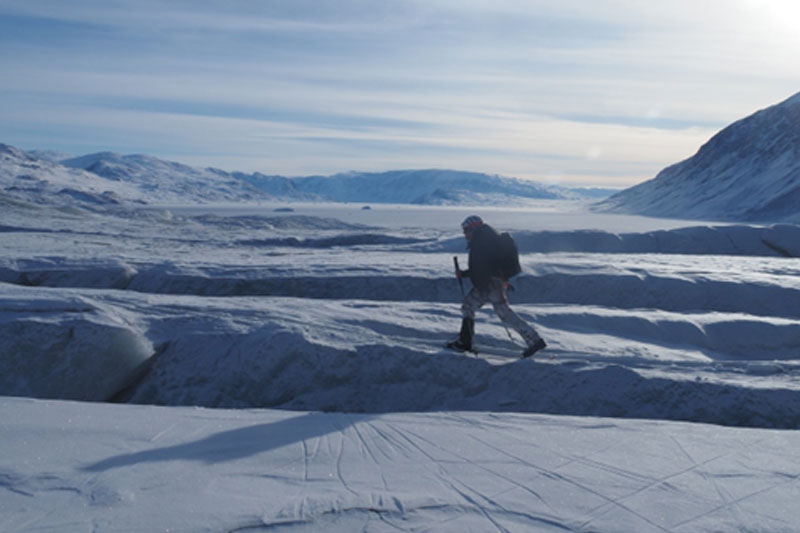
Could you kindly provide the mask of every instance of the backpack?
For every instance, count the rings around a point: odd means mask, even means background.
[[[521,268],[519,260],[519,254],[517,246],[511,235],[507,231],[499,234],[497,245],[497,266],[502,278],[508,280],[521,272]]]

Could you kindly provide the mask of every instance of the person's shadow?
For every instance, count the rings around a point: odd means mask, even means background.
[[[330,433],[342,431],[347,427],[372,417],[367,415],[309,413],[303,415],[269,423],[254,425],[216,433],[196,441],[132,453],[114,456],[84,467],[83,470],[95,472],[128,466],[140,463],[179,460],[190,460],[212,464],[240,459]]]

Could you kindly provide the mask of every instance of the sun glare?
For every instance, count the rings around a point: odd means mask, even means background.
[[[796,0],[742,0],[743,5],[748,13],[754,13],[766,19],[774,29],[791,32],[790,35],[796,39],[800,39],[800,3]]]

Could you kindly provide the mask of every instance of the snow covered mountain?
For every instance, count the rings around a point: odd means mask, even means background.
[[[377,173],[351,172],[329,176],[289,177],[256,173],[228,172],[216,169],[197,169],[180,164],[142,155],[121,155],[104,152],[61,161],[67,166],[83,169],[108,179],[135,183],[146,191],[166,191],[174,195],[201,200],[215,200],[220,198],[248,200],[252,199],[309,200],[340,202],[400,203],[434,205],[457,205],[481,203],[520,203],[520,199],[557,199],[578,198],[591,195],[597,192],[549,186],[534,182],[473,172],[433,169],[392,171]]]
[[[65,206],[77,204],[84,206],[98,206],[119,204],[124,201],[133,202],[141,202],[145,197],[137,186],[127,183],[113,184],[106,179],[84,170],[69,168],[54,162],[33,156],[11,146],[0,144],[0,199],[4,202],[22,202],[27,204]]]
[[[398,203],[432,205],[461,205],[473,203],[519,203],[521,199],[556,199],[577,198],[581,196],[580,192],[565,188],[546,186],[540,183],[474,172],[437,169],[401,170],[377,173],[352,172],[328,176],[318,176],[294,178],[286,178],[236,174],[237,176],[263,191],[277,197],[284,197],[288,193],[299,198],[313,198],[337,202],[357,202]]]
[[[212,168],[201,169],[145,155],[121,155],[109,151],[64,159],[62,154],[44,151],[26,152],[1,144],[3,156],[0,160],[0,191],[19,197],[23,190],[25,199],[39,203],[54,203],[58,198],[31,197],[30,181],[67,181],[75,196],[87,193],[96,204],[100,201],[94,197],[106,190],[119,202],[126,200],[154,204],[252,201],[257,200],[397,203],[432,205],[520,205],[532,199],[567,199],[594,198],[611,194],[609,189],[576,189],[545,185],[535,182],[474,172],[434,169],[393,171],[378,173],[351,172],[329,176],[289,177],[256,173],[229,172]]]
[[[64,160],[60,163],[71,168],[82,169],[110,181],[128,183],[139,189],[153,203],[189,201],[201,202],[208,201],[243,201],[257,199],[262,196],[246,182],[238,179],[225,172],[214,169],[199,169],[145,155],[122,155],[110,152],[102,152]]]
[[[665,217],[718,220],[761,221],[800,221],[800,92],[785,101],[731,124],[713,137],[691,158],[666,168],[653,179],[618,193],[599,204],[600,209]]]

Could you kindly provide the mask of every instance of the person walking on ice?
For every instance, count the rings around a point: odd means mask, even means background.
[[[475,314],[486,302],[491,303],[500,320],[508,327],[519,333],[526,343],[526,348],[522,354],[523,358],[529,357],[547,345],[535,329],[518,316],[509,306],[507,292],[510,278],[520,272],[518,252],[513,240],[508,233],[500,234],[475,214],[463,220],[462,227],[469,251],[467,270],[460,270],[455,257],[457,279],[468,278],[472,281],[472,287],[463,300],[461,308],[463,318],[460,332],[457,338],[445,345],[449,348],[460,351],[473,351],[473,345]]]

